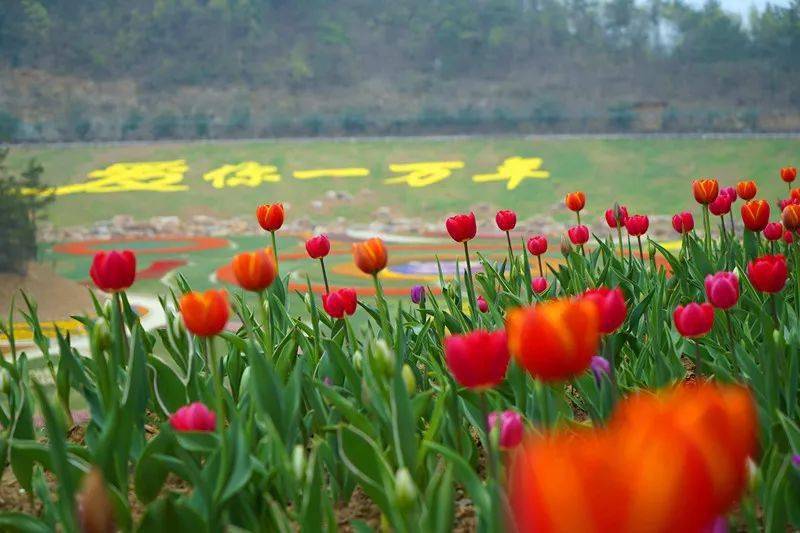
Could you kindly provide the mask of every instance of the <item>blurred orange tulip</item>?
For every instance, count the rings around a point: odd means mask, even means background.
[[[565,203],[566,207],[572,211],[577,212],[581,211],[585,206],[586,198],[585,193],[580,191],[575,191],[577,192],[568,193],[565,198]]]
[[[714,201],[717,197],[719,193],[719,187],[717,179],[705,179],[694,180],[692,184],[693,192],[695,198],[698,203],[706,205]]]
[[[353,244],[353,255],[356,266],[363,272],[371,275],[375,275],[386,267],[388,259],[386,247],[380,238],[376,237],[363,242]]]
[[[221,332],[227,323],[229,315],[229,307],[226,291],[210,289],[204,293],[192,292],[184,295],[179,302],[180,311],[187,329],[196,335],[202,337],[211,337]]]
[[[600,331],[600,324],[597,305],[587,300],[574,300],[560,299],[529,307],[513,309],[508,312],[506,324],[510,351],[520,365],[534,376],[544,381],[559,381],[568,379],[585,371],[588,367],[592,356],[597,353]]]
[[[271,250],[267,249],[250,252],[241,253],[235,256],[232,262],[232,269],[238,284],[246,290],[250,291],[259,292],[269,287],[273,282],[277,275],[277,270],[274,258]]]
[[[606,429],[585,430],[574,433],[563,431],[543,436],[531,436],[512,458],[509,471],[508,493],[516,529],[520,532],[640,532],[702,531],[710,526],[714,518],[727,512],[738,500],[746,482],[746,460],[755,453],[757,424],[754,402],[748,390],[742,386],[705,383],[697,386],[684,385],[655,394],[641,393],[622,401]]]

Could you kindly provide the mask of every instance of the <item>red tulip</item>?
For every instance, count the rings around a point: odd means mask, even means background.
[[[705,281],[705,289],[708,301],[713,307],[721,309],[728,309],[734,306],[737,302],[739,298],[739,279],[735,273],[722,271],[715,274],[706,276]]]
[[[210,337],[222,332],[228,320],[229,312],[227,293],[223,290],[210,289],[204,293],[192,292],[186,294],[181,298],[179,303],[180,311],[187,329],[196,335],[202,337]]]
[[[597,288],[587,290],[583,295],[583,299],[594,302],[597,306],[600,322],[600,331],[606,334],[614,332],[624,323],[627,312],[627,308],[623,292],[620,288],[610,289],[607,287],[602,286]]]
[[[781,218],[784,226],[787,230],[794,231],[800,228],[800,205],[795,204],[791,204],[782,209]]]
[[[135,279],[136,269],[136,258],[132,251],[126,250],[121,252],[115,251],[107,252],[103,251],[96,253],[89,271],[90,276],[97,287],[105,292],[116,292],[124,290],[130,287],[133,283]]]
[[[638,215],[633,215],[628,218],[626,224],[626,228],[630,236],[640,236],[646,233],[649,227],[649,218],[645,215],[640,215],[636,214]]]
[[[780,169],[780,176],[783,181],[787,183],[791,183],[796,179],[797,175],[797,169],[794,167],[785,167]]]
[[[672,217],[672,225],[675,231],[681,234],[688,233],[694,229],[694,221],[692,213],[687,211],[677,214]]]
[[[792,188],[790,191],[790,197],[794,200],[800,202],[800,188]]]
[[[330,241],[326,235],[322,234],[313,237],[307,240],[305,244],[306,250],[310,258],[315,259],[325,258],[330,252]]]
[[[515,212],[510,210],[502,210],[497,212],[495,220],[498,227],[501,231],[510,231],[514,229],[516,224],[517,218]]]
[[[741,181],[737,183],[736,190],[739,197],[746,201],[748,201],[755,197],[757,193],[757,189],[756,185],[754,181]]]
[[[487,424],[490,432],[497,428],[500,448],[507,450],[511,449],[519,445],[522,440],[524,427],[522,417],[517,411],[507,410],[503,412],[491,412],[488,416]]]
[[[527,242],[527,248],[530,253],[535,256],[538,256],[545,253],[547,251],[548,243],[546,237],[543,235],[536,235],[529,238]]]
[[[629,215],[626,207],[621,205],[615,205],[615,207],[610,209],[606,210],[605,215],[605,219],[608,226],[613,229],[617,228],[618,224],[624,226],[627,219]]]
[[[482,313],[484,313],[488,312],[489,308],[488,302],[487,302],[483,296],[479,295],[476,299],[477,306],[479,311]]]
[[[457,242],[465,242],[470,240],[475,237],[477,228],[476,227],[476,222],[474,213],[470,212],[469,214],[460,214],[449,217],[446,221],[446,229],[453,240]]]
[[[714,201],[717,197],[719,193],[719,186],[716,179],[698,179],[693,182],[692,186],[695,199],[699,204],[707,205]]]
[[[793,196],[782,199],[777,199],[777,205],[782,212],[788,205],[800,204],[800,199]]]
[[[712,329],[714,318],[714,309],[712,305],[708,303],[697,304],[693,302],[685,306],[677,306],[673,313],[673,319],[677,330],[682,336],[692,338],[704,336]]]
[[[784,230],[783,225],[779,222],[771,222],[764,228],[763,233],[766,239],[770,241],[775,241],[779,240],[783,236]]]
[[[536,276],[531,281],[531,286],[533,291],[538,294],[542,293],[546,291],[548,287],[548,282],[546,278],[540,276]]]
[[[502,382],[505,376],[510,357],[507,344],[507,339],[505,331],[490,332],[483,330],[477,330],[467,334],[449,336],[445,339],[444,346],[446,362],[456,381],[465,387],[476,389],[492,388]]]
[[[200,402],[195,402],[191,404],[181,407],[170,416],[169,420],[172,427],[179,432],[193,431],[208,432],[213,432],[216,428],[216,416],[214,412],[208,409],[205,405]]]
[[[568,229],[568,234],[570,239],[573,244],[578,245],[583,245],[588,241],[589,237],[589,231],[587,226],[583,225],[574,226]]]
[[[331,317],[340,319],[347,315],[354,315],[357,305],[357,296],[355,290],[347,288],[331,291],[331,292],[322,296],[323,308]]]
[[[248,252],[237,254],[232,261],[232,269],[239,286],[248,291],[259,292],[268,288],[273,282],[277,275],[277,269],[271,249],[264,249],[253,252]]]
[[[741,214],[743,222],[746,228],[755,232],[759,232],[763,230],[769,222],[770,210],[769,204],[764,200],[751,200],[742,205],[741,210]]]
[[[280,202],[275,204],[265,204],[258,206],[256,213],[257,219],[262,228],[267,231],[273,232],[279,229],[282,225],[284,221],[284,207]]]
[[[726,194],[721,193],[717,197],[713,202],[709,204],[709,209],[711,213],[717,216],[722,216],[730,212],[732,201],[730,197]]]
[[[749,280],[756,289],[762,292],[771,293],[776,293],[782,290],[787,280],[788,271],[785,257],[781,254],[761,256],[748,263],[747,270]]]
[[[586,197],[584,192],[578,191],[576,192],[568,193],[565,198],[565,204],[568,209],[575,212],[579,212],[585,207]]]
[[[792,244],[794,241],[794,234],[790,231],[786,230],[783,235],[783,241],[787,244]]]

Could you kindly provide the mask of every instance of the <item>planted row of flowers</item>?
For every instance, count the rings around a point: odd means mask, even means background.
[[[464,263],[451,280],[439,274],[440,296],[425,286],[413,287],[408,302],[384,298],[380,276],[390,258],[378,237],[353,245],[353,263],[374,280],[376,300],[360,300],[353,289],[329,286],[324,264],[332,244],[321,234],[305,244],[310,260],[319,261],[326,288],[324,296],[288,293],[289,272],[280,275],[275,236],[286,216],[280,203],[258,207],[257,219],[271,236],[269,248],[235,255],[231,268],[241,290],[194,292],[180,276],[173,292],[161,298],[169,323],[155,332],[144,331],[124,292],[135,282],[136,258],[131,252],[100,252],[89,271],[96,286],[113,296],[106,302],[95,301],[95,316],[80,318],[91,339],[89,353],[81,354],[59,332],[53,350],[41,330],[32,301],[26,314],[56,387],[50,394],[32,378],[27,355],[16,350],[12,334],[9,353],[0,361],[8,387],[3,390],[0,449],[16,481],[41,507],[37,515],[0,511],[2,530],[39,531],[185,530],[336,531],[341,524],[337,510],[359,490],[379,509],[381,527],[399,531],[450,531],[456,523],[456,490],[463,490],[475,511],[474,527],[481,531],[721,531],[730,524],[737,529],[778,531],[800,526],[800,356],[800,248],[795,233],[800,225],[800,191],[791,188],[779,221],[770,222],[770,208],[751,181],[721,190],[715,179],[695,180],[691,190],[701,208],[704,232],[696,232],[692,212],[676,214],[672,223],[684,243],[678,256],[647,238],[649,219],[616,204],[604,216],[615,237],[593,239],[580,217],[587,197],[579,191],[564,199],[578,222],[560,242],[565,261],[556,268],[541,261],[549,246],[545,235],[535,235],[515,245],[516,214],[501,210],[494,221],[507,236],[508,258],[497,263],[469,250],[478,228],[474,214],[455,215],[444,223],[448,234],[463,247]],[[88,405],[91,417],[80,442],[67,439],[76,394]],[[743,233],[737,234],[731,206],[741,198]],[[32,422],[37,410],[45,421],[45,440]],[[783,168],[781,178],[791,185],[797,171]],[[711,216],[719,217],[719,235],[711,231]],[[360,531],[370,527],[355,519],[348,526]]]

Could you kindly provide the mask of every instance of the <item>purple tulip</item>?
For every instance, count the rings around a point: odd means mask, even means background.
[[[593,356],[590,363],[590,368],[599,387],[601,382],[604,375],[608,376],[610,372],[610,365],[609,361],[604,358],[600,356]]]
[[[410,293],[410,298],[414,304],[419,304],[424,303],[425,299],[425,287],[421,285],[416,285],[411,288]]]

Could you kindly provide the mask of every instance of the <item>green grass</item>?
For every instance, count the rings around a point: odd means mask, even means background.
[[[85,224],[123,213],[143,218],[155,215],[184,215],[204,213],[222,216],[253,213],[256,203],[282,201],[290,204],[289,217],[307,217],[320,223],[341,215],[355,222],[370,221],[377,206],[388,205],[398,214],[436,220],[451,212],[467,210],[479,202],[518,210],[522,218],[543,212],[550,213],[568,191],[580,189],[587,192],[589,215],[595,219],[616,200],[626,204],[635,212],[669,214],[691,206],[690,180],[702,176],[717,176],[724,185],[746,177],[758,181],[761,196],[771,200],[787,192],[777,176],[779,167],[799,163],[800,139],[589,139],[539,140],[520,137],[489,137],[463,139],[416,139],[300,141],[296,140],[216,143],[162,143],[113,146],[13,149],[10,159],[11,168],[19,168],[32,156],[44,164],[46,182],[57,185],[84,181],[87,173],[117,162],[185,159],[190,167],[183,182],[189,186],[189,191],[168,193],[126,192],[97,195],[80,194],[60,197],[50,210],[50,220],[57,225]],[[266,183],[257,188],[242,187],[218,190],[202,179],[203,174],[222,165],[250,160],[277,166],[283,178],[280,183]],[[450,178],[428,187],[413,189],[405,185],[385,185],[383,179],[394,176],[388,164],[445,160],[463,160],[466,168],[454,171]],[[492,172],[503,159],[510,156],[541,157],[552,178],[544,180],[525,180],[515,191],[507,191],[503,183],[472,183],[471,175]],[[370,168],[370,177],[300,180],[290,177],[293,170],[354,166]],[[309,204],[331,189],[353,193],[359,201],[330,206],[315,212]]]

